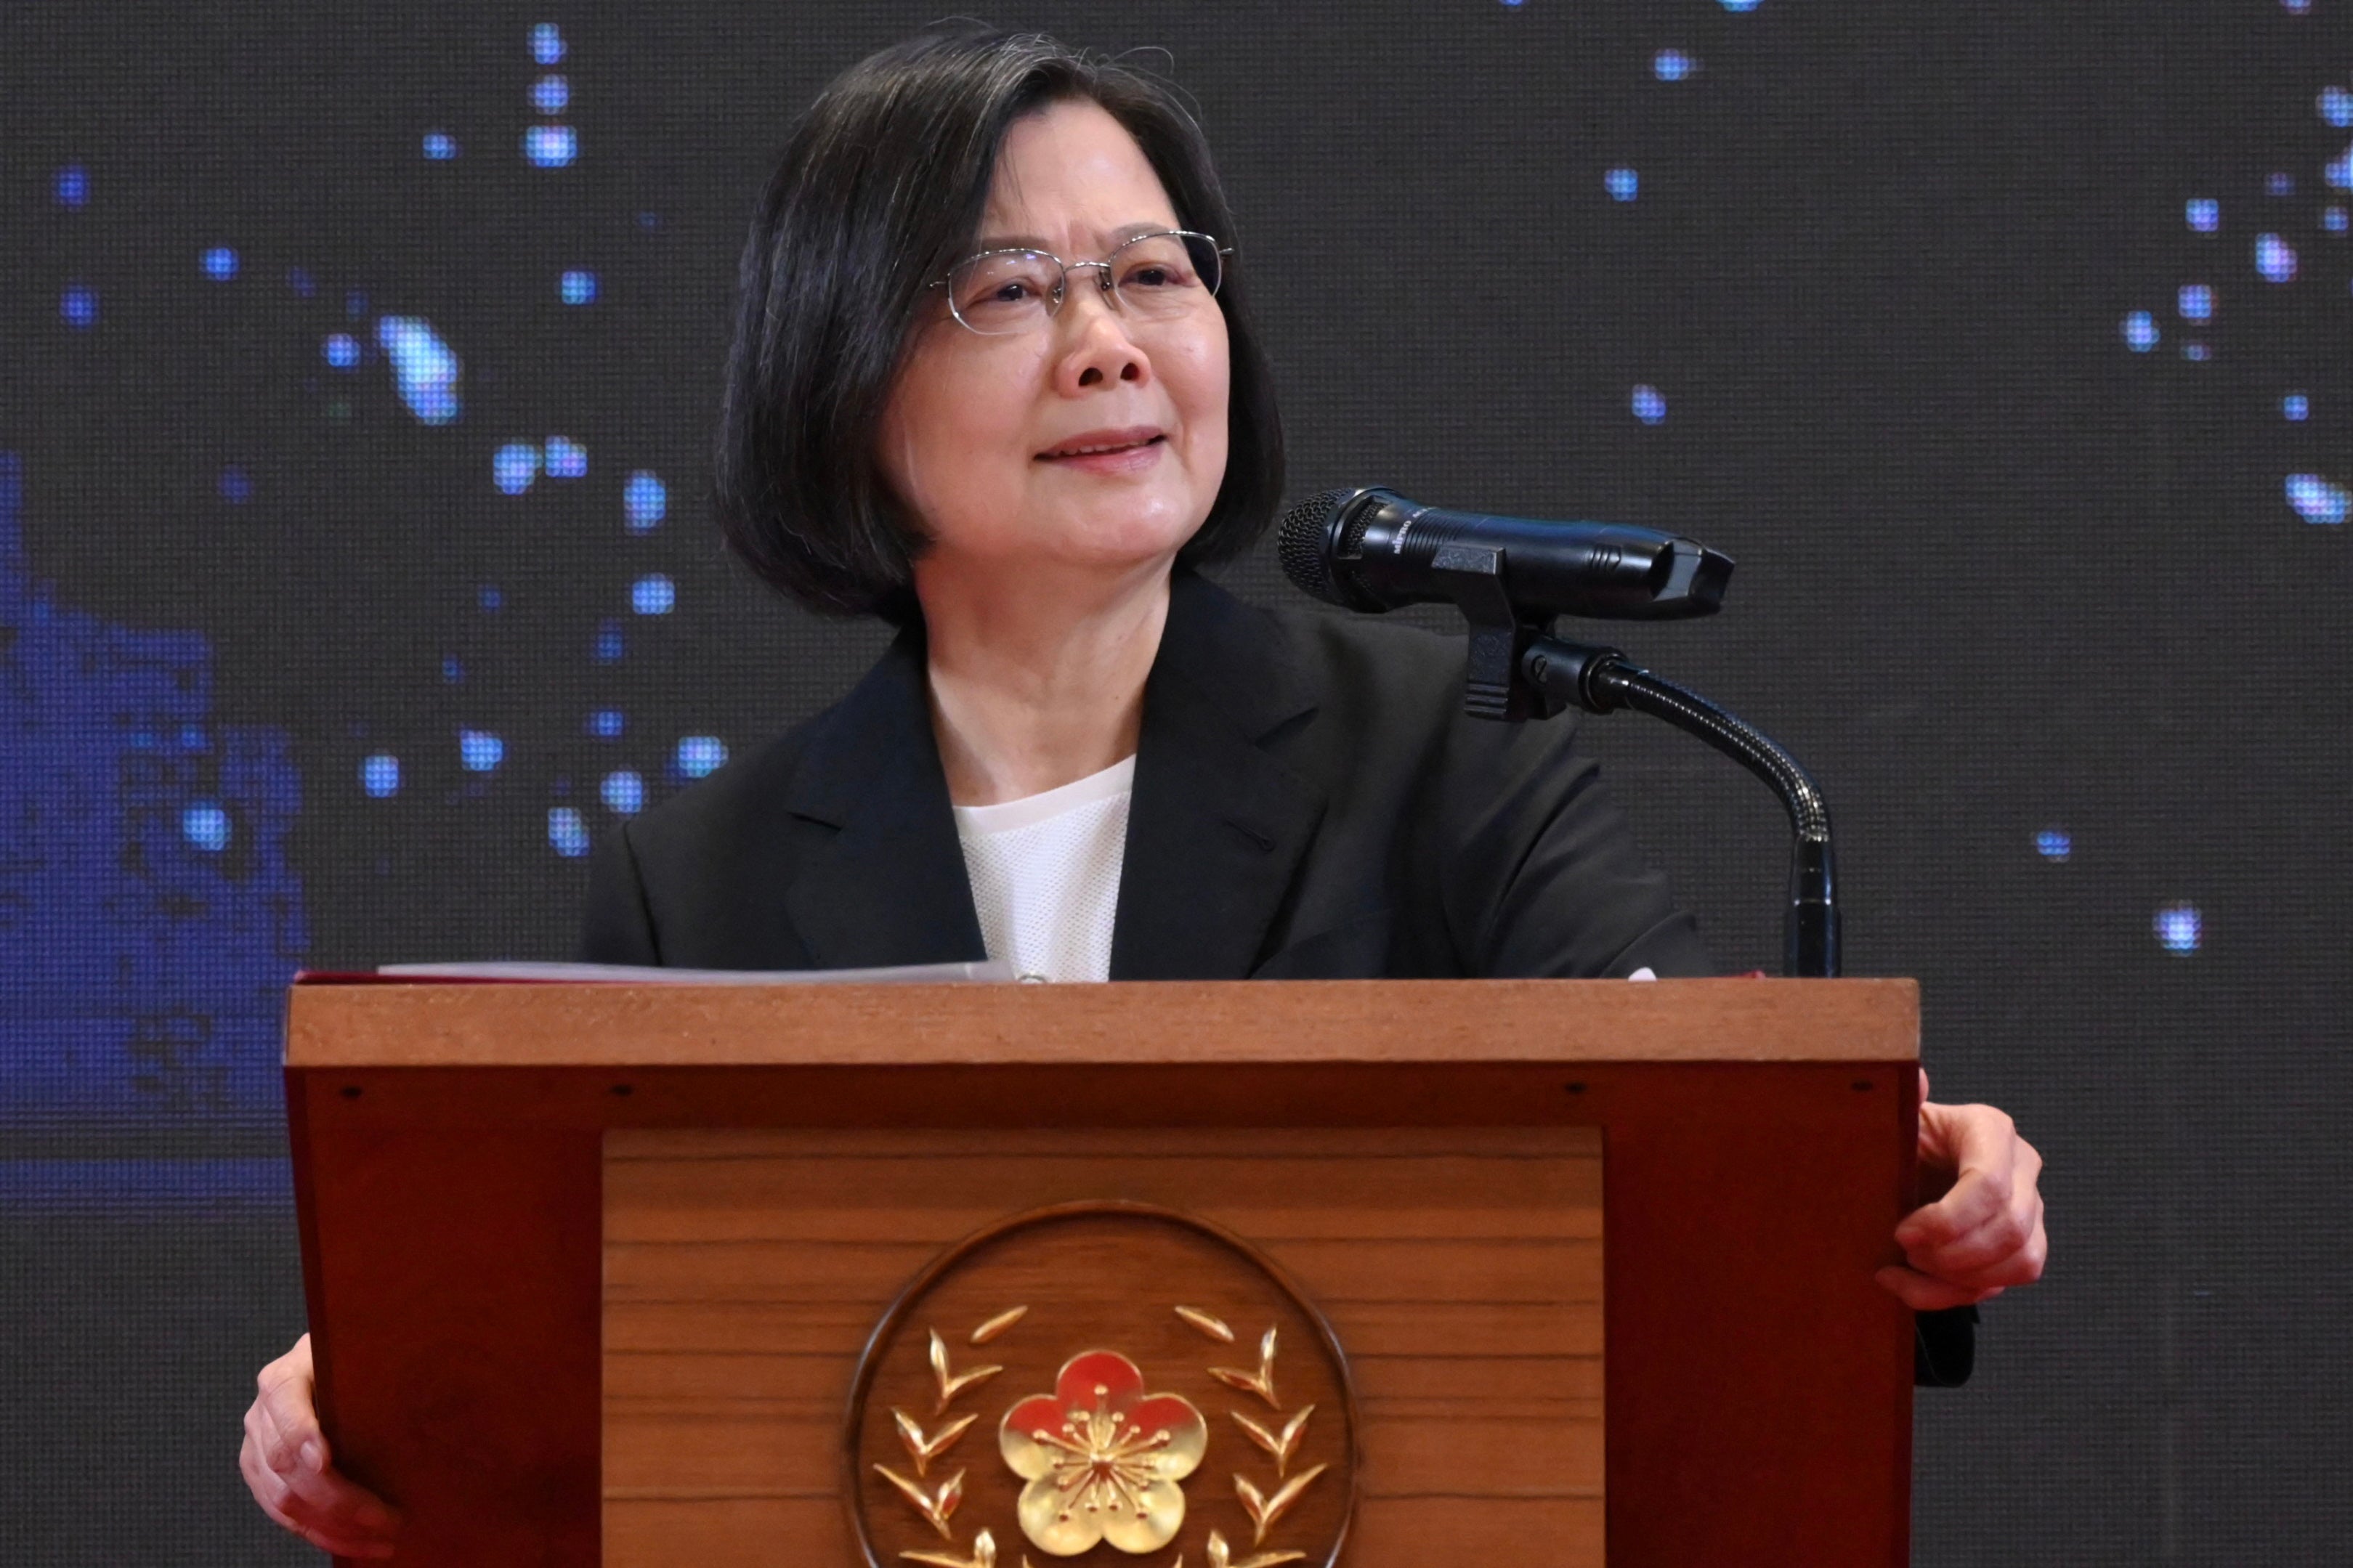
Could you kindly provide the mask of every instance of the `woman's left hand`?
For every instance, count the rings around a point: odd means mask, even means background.
[[[2042,1162],[2037,1151],[2018,1134],[2010,1116],[1991,1106],[1929,1104],[1927,1075],[1922,1070],[1918,1137],[1919,1163],[1928,1178],[1950,1183],[1941,1197],[1909,1215],[1894,1232],[1910,1267],[1890,1266],[1877,1270],[1878,1282],[1917,1311],[1974,1304],[2041,1278],[2047,1252],[2042,1201],[2037,1186]]]

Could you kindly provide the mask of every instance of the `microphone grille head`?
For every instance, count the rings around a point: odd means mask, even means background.
[[[1340,506],[1356,491],[1343,488],[1327,490],[1297,503],[1284,516],[1279,527],[1278,553],[1283,571],[1293,585],[1312,597],[1345,607],[1356,607],[1331,574],[1331,554],[1335,542],[1330,536],[1332,524]]]

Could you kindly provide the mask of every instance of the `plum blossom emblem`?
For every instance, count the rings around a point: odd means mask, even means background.
[[[1178,1394],[1147,1394],[1143,1374],[1134,1363],[1117,1352],[1093,1349],[1073,1357],[1060,1369],[1053,1394],[1032,1396],[1008,1409],[1000,1426],[1000,1449],[1009,1468],[1028,1482],[1018,1501],[1017,1519],[1027,1539],[1049,1554],[1071,1557],[1106,1541],[1117,1551],[1134,1555],[1156,1551],[1173,1540],[1183,1524],[1187,1503],[1178,1483],[1198,1468],[1207,1451],[1208,1426],[1198,1408]]]

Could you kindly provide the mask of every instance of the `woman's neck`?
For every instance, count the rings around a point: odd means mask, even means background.
[[[992,584],[976,584],[966,572],[928,572],[919,563],[915,582],[925,616],[932,716],[952,802],[960,805],[987,805],[1041,793],[1104,770],[1134,753],[1140,731],[1144,686],[1159,647],[1169,601],[1169,567],[1165,562],[1111,580],[1070,581],[1053,571],[1025,570]]]

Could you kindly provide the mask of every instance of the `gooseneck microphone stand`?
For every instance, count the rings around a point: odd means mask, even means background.
[[[1520,657],[1520,671],[1553,713],[1571,705],[1599,715],[1627,708],[1663,720],[1731,758],[1776,791],[1788,815],[1793,835],[1788,907],[1785,913],[1783,973],[1792,976],[1835,977],[1841,973],[1840,919],[1835,899],[1833,848],[1828,810],[1819,785],[1783,747],[1741,719],[1693,692],[1630,663],[1620,650],[1537,636],[1529,640]]]

